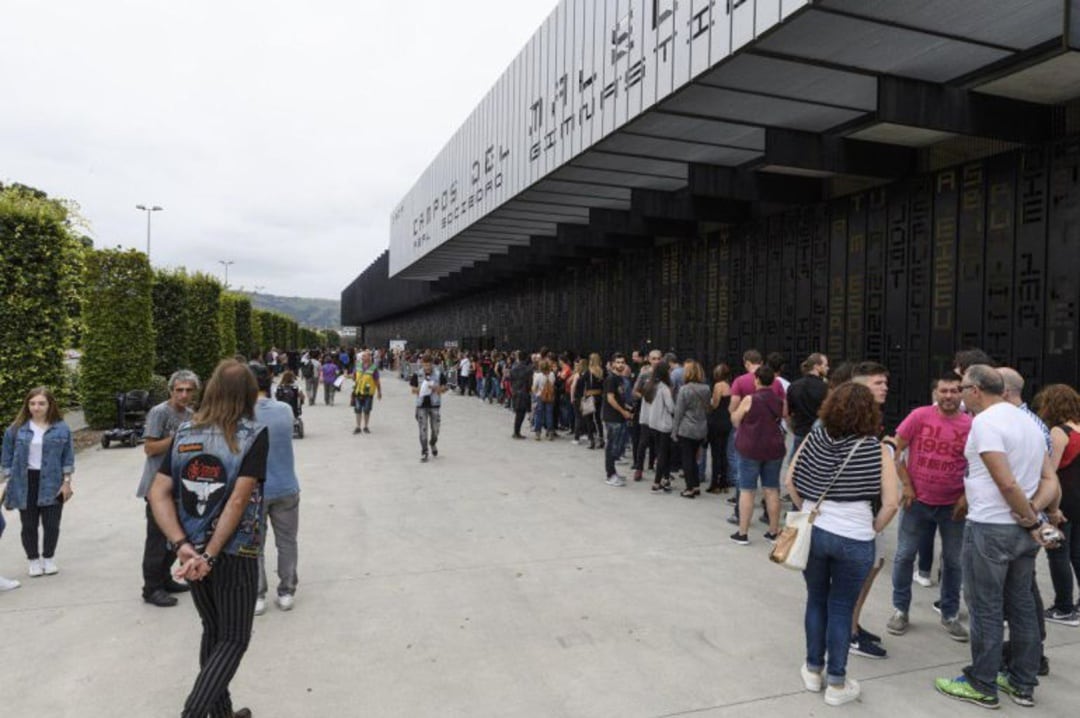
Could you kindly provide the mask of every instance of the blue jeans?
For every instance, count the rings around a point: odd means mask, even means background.
[[[806,435],[792,432],[792,445],[790,453],[788,456],[789,461],[793,459],[801,444],[805,439]]]
[[[549,431],[554,431],[554,404],[537,401],[534,403],[533,420],[533,428],[534,432],[538,433],[545,429]]]
[[[615,464],[616,460],[621,457],[626,445],[628,438],[628,428],[625,422],[605,422],[605,426],[607,434],[607,442],[605,446],[605,466],[606,476],[610,477],[616,473]]]
[[[997,696],[995,680],[1002,663],[1003,620],[1009,620],[1010,659],[1009,681],[1020,690],[1032,691],[1038,683],[1036,676],[1042,652],[1035,597],[1032,589],[1035,561],[1039,546],[1024,529],[1015,524],[986,524],[968,521],[964,531],[962,555],[964,594],[970,615],[970,642],[972,662],[963,672],[973,686],[984,694]]]
[[[814,527],[812,531],[811,546],[806,568],[803,572],[807,590],[807,601],[804,621],[806,637],[806,665],[812,672],[825,668],[829,685],[841,686],[845,683],[847,661],[852,631],[853,610],[863,584],[872,566],[875,554],[874,541],[862,541],[851,539]]]
[[[740,457],[739,462],[739,478],[737,486],[740,490],[753,491],[757,489],[759,476],[761,488],[779,490],[779,481],[782,459],[761,461]]]
[[[941,615],[950,620],[958,615],[962,579],[961,554],[963,543],[964,523],[952,519],[953,506],[929,506],[916,500],[902,514],[898,531],[898,541],[892,574],[893,590],[892,604],[894,608],[905,613],[909,612],[912,596],[912,586],[915,557],[928,526],[931,530],[936,526],[941,531],[943,558],[941,593]]]

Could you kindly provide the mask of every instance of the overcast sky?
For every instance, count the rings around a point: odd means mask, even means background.
[[[96,246],[146,247],[146,222],[136,203],[164,206],[152,217],[152,264],[223,274],[219,260],[230,260],[229,285],[276,294],[333,298],[388,246],[389,214],[554,7],[558,0],[308,0],[304,2],[273,0],[0,0],[0,182],[21,182],[78,202],[92,227]]]

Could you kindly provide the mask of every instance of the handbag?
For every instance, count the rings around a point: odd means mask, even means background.
[[[819,507],[857,450],[867,438],[863,437],[854,445],[834,475],[828,486],[818,499],[812,511],[792,511],[787,513],[784,526],[769,555],[770,561],[792,570],[805,570],[808,561],[813,523],[820,511]]]
[[[592,416],[595,412],[595,402],[592,397],[585,396],[580,401],[580,412],[582,416]]]

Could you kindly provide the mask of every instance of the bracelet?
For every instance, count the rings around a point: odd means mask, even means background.
[[[186,536],[185,536],[176,542],[167,542],[167,548],[174,553],[178,551],[183,545],[188,544],[194,546],[193,542]]]

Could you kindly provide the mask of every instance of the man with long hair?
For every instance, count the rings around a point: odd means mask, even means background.
[[[183,707],[182,718],[204,718],[208,715],[250,718],[250,709],[233,710],[228,688],[249,645],[258,591],[258,557],[262,547],[263,497],[269,443],[266,428],[253,420],[258,391],[255,377],[245,365],[234,360],[222,360],[207,383],[198,413],[176,431],[172,446],[150,488],[150,501],[155,521],[167,537],[181,564],[175,575],[190,582],[194,603],[204,626],[200,649],[200,671]]]

